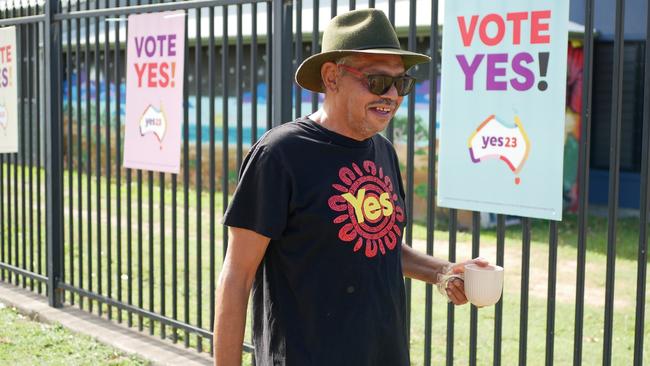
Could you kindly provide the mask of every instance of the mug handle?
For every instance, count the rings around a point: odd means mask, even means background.
[[[438,274],[438,279],[437,286],[439,293],[446,298],[449,303],[452,300],[448,296],[446,290],[448,286],[448,282],[453,279],[457,278],[464,281],[464,273],[459,273],[457,274],[451,273],[451,270],[449,270],[444,274]]]

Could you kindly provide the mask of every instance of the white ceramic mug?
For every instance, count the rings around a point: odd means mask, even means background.
[[[503,287],[504,271],[502,266],[490,265],[484,267],[474,264],[469,264],[465,266],[464,279],[464,283],[465,293],[469,301],[476,306],[479,307],[494,305],[501,297]]]
[[[464,273],[447,275],[445,279],[445,288],[447,282],[454,278],[461,278],[464,282],[465,294],[470,303],[478,307],[490,306],[498,302],[501,297],[503,287],[504,271],[503,267],[495,265],[481,266],[471,263],[464,266]]]

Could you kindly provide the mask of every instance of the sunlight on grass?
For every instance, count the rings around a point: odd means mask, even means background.
[[[150,363],[137,357],[128,355],[100,343],[87,336],[72,333],[61,326],[44,324],[33,321],[19,314],[13,309],[0,304],[0,328],[2,332],[0,336],[0,364],[7,365],[112,365],[146,365]]]

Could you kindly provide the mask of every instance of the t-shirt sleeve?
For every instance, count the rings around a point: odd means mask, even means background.
[[[224,215],[223,223],[228,226],[249,229],[272,239],[279,239],[286,226],[289,209],[291,193],[290,177],[281,160],[272,153],[265,145],[254,147],[246,157],[242,165],[239,182],[232,199]]]

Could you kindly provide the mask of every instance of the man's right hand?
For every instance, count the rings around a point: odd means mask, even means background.
[[[219,278],[216,291],[214,337],[214,357],[215,365],[222,366],[240,366],[242,361],[242,349],[246,319],[246,311],[250,292],[257,269],[263,258],[269,243],[270,239],[253,231],[246,229],[229,227],[229,243],[227,252]]]

